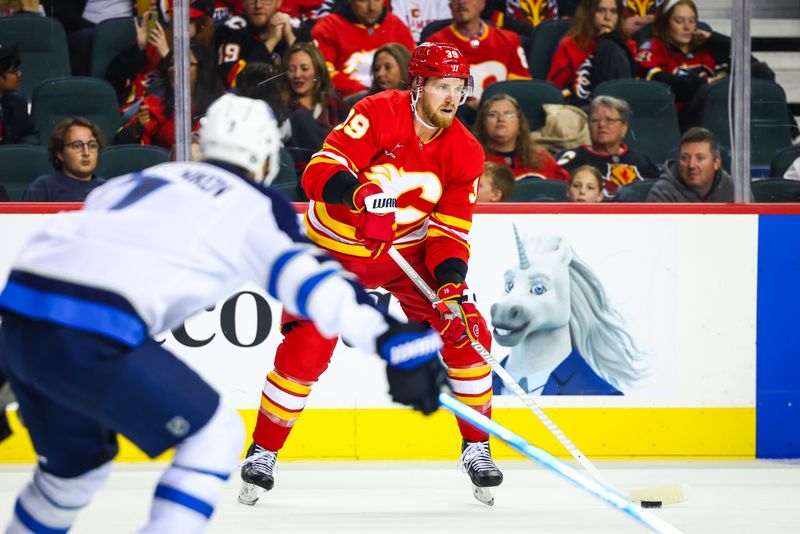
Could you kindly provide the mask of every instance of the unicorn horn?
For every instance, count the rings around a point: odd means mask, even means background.
[[[514,230],[515,238],[516,243],[520,260],[520,269],[526,269],[530,267],[530,263],[525,251],[525,249],[516,226],[515,224],[512,224]]]

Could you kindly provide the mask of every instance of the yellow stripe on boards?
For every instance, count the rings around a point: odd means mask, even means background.
[[[669,459],[688,458],[751,459],[755,457],[755,408],[555,408],[544,410],[589,459]],[[281,460],[449,460],[460,455],[460,437],[453,416],[443,410],[429,417],[404,409],[307,409],[298,420],[280,456]],[[493,416],[500,423],[534,444],[561,458],[572,458],[530,411],[523,408],[493,409]],[[36,459],[26,432],[20,425],[15,412],[8,412],[14,435],[0,444],[0,463],[31,463]],[[131,462],[145,461],[147,456],[125,439],[121,439],[118,461]],[[519,454],[497,440],[493,440],[493,455],[497,458],[522,458]],[[257,410],[240,410],[250,435],[255,425]],[[168,452],[157,460],[166,460],[171,456]]]

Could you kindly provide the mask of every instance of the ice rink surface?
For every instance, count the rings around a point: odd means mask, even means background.
[[[236,503],[239,479],[233,476],[210,524],[209,533],[403,534],[442,533],[632,533],[649,531],[613,508],[546,469],[526,460],[498,462],[506,477],[498,492],[492,509],[473,499],[467,476],[459,472],[454,462],[280,462],[274,491],[265,494],[253,508]],[[744,461],[597,461],[598,468],[610,482],[624,491],[666,484],[682,484],[688,500],[682,504],[666,507],[653,512],[687,533],[753,534],[800,533],[800,462]],[[146,521],[150,497],[163,464],[118,464],[107,485],[80,516],[72,532],[106,534],[131,532]],[[8,523],[16,492],[27,480],[32,466],[0,466],[0,526]]]

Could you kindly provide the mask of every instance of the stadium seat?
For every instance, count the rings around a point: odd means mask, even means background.
[[[94,27],[90,74],[93,77],[105,79],[107,66],[116,57],[136,42],[135,28],[131,17],[121,17],[102,21]]]
[[[453,22],[452,18],[436,20],[429,23],[421,30],[419,43],[425,42],[431,35],[444,28]]]
[[[755,202],[774,203],[795,203],[800,202],[800,181],[780,179],[769,179],[767,180],[755,180],[751,182],[751,189],[753,196]]]
[[[617,202],[646,202],[647,196],[650,190],[659,180],[655,179],[649,180],[638,180],[622,186],[618,189],[614,201]]]
[[[22,75],[20,92],[30,101],[34,88],[44,80],[51,78],[71,75],[71,70],[66,38],[64,30],[60,22],[53,18],[29,14],[0,17],[0,45],[17,45],[20,54]]]
[[[627,135],[624,140],[631,148],[648,156],[655,163],[665,162],[671,151],[680,144],[680,133],[675,105],[675,98],[668,85],[655,81],[628,79],[620,79],[603,82],[594,91],[593,96],[606,95],[626,100],[631,109],[632,115]]]
[[[514,191],[508,201],[511,202],[567,202],[568,200],[566,193],[567,186],[566,182],[554,180],[544,180],[536,178],[526,178],[516,182]]]
[[[286,148],[281,147],[280,152],[280,167],[278,173],[272,183],[273,187],[281,186],[284,184],[290,184],[295,187],[298,183],[298,177],[293,157]]]
[[[800,158],[800,145],[787,147],[779,151],[772,160],[770,164],[770,169],[769,176],[775,178],[782,178],[794,161]]]
[[[90,77],[74,77],[68,76],[47,80],[38,85],[32,94],[32,116],[40,137],[41,144],[45,145],[52,129],[57,123],[67,118],[80,116],[99,124],[109,143],[122,123],[116,94],[110,83],[104,80]]]
[[[762,79],[753,79],[751,85],[750,139],[751,153],[751,166],[768,167],[778,151],[790,145],[792,141],[788,107],[785,91],[777,83]],[[700,125],[710,130],[716,134],[724,153],[730,154],[731,150],[729,118],[729,89],[731,85],[728,77],[710,84],[708,95],[704,106]],[[730,161],[723,158],[723,166],[730,170]]]
[[[170,160],[169,152],[160,146],[132,144],[110,145],[100,153],[95,174],[103,178],[111,178],[138,171]]]
[[[530,73],[534,79],[545,80],[549,71],[552,58],[562,38],[564,37],[572,23],[572,19],[550,19],[542,22],[534,28],[526,52]]]
[[[1,145],[0,150],[0,184],[7,190],[10,201],[19,201],[30,183],[39,176],[53,172],[53,168],[49,162],[46,148],[33,145]]]
[[[515,98],[519,103],[529,122],[531,131],[541,128],[545,121],[545,113],[542,104],[564,104],[564,100],[560,89],[555,85],[549,82],[540,80],[507,80],[494,83],[484,89],[481,99],[483,103],[492,95],[505,93]]]

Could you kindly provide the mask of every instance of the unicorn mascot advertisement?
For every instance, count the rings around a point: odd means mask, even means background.
[[[514,225],[517,260],[503,274],[504,297],[492,305],[490,315],[494,338],[497,344],[512,349],[500,363],[527,393],[535,395],[622,395],[644,376],[647,367],[646,356],[637,346],[622,316],[615,308],[597,275],[578,255],[564,238],[553,235],[536,235],[523,239]],[[494,394],[512,394],[496,376],[494,384]]]

